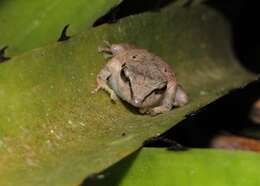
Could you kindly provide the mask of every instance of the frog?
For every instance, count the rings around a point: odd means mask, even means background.
[[[169,64],[167,63],[160,57],[143,48],[139,48],[131,44],[125,43],[111,43],[105,40],[105,46],[101,47],[98,47],[98,52],[103,53],[106,59],[108,59],[107,63],[96,76],[97,87],[91,92],[94,94],[102,89],[109,93],[112,101],[116,102],[119,98],[124,101],[137,108],[140,114],[156,115],[168,112],[174,107],[178,107],[183,106],[188,103],[188,97],[181,85],[177,83],[176,76]]]

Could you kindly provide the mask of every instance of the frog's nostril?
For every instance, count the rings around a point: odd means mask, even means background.
[[[135,98],[134,101],[135,105],[137,105],[137,106],[141,104],[142,103],[142,99],[140,98]]]

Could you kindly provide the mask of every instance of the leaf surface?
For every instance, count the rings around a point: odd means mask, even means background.
[[[67,31],[67,35],[74,35],[87,29],[93,24],[95,20],[106,13],[111,8],[121,2],[120,0],[79,0],[75,1],[71,0],[26,0],[26,2],[23,0],[0,0],[0,23],[1,27],[0,32],[0,48],[8,45],[7,55],[15,55],[29,50],[35,48],[57,41],[60,36],[63,29],[66,25],[70,25]]]
[[[177,186],[199,186],[203,185],[220,186],[218,185],[225,186],[238,185],[249,186],[260,185],[260,180],[257,172],[260,159],[259,154],[250,152],[217,150],[213,149],[195,149],[179,152],[169,151],[163,148],[143,148],[141,151],[123,160],[111,168],[98,175],[95,179],[92,178],[85,182],[85,185],[98,186],[130,186],[134,185],[139,186],[146,185]]]

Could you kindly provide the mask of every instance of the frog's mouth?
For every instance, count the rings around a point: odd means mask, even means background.
[[[160,88],[157,88],[151,91],[151,87],[145,88],[145,86],[139,85],[139,88],[135,90],[139,90],[143,88],[143,90],[147,89],[145,90],[147,91],[139,91],[141,92],[131,90],[132,94],[132,98],[134,106],[139,107],[146,107],[153,106],[153,105],[158,103],[158,101],[160,101],[167,88],[167,84],[166,82],[161,85],[162,86],[156,86]],[[137,94],[135,96],[133,93],[134,92]]]

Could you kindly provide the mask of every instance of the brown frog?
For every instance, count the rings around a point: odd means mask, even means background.
[[[166,112],[172,109],[173,106],[182,106],[188,102],[188,98],[181,86],[177,83],[175,75],[170,66],[159,57],[151,53],[144,49],[137,48],[131,45],[123,43],[117,44],[110,44],[106,42],[106,47],[97,49],[99,52],[103,52],[110,55],[110,58],[104,68],[99,73],[97,76],[97,88],[91,93],[96,93],[98,90],[103,89],[109,93],[112,100],[115,101],[118,97],[139,109],[140,113],[144,113],[154,115]]]

